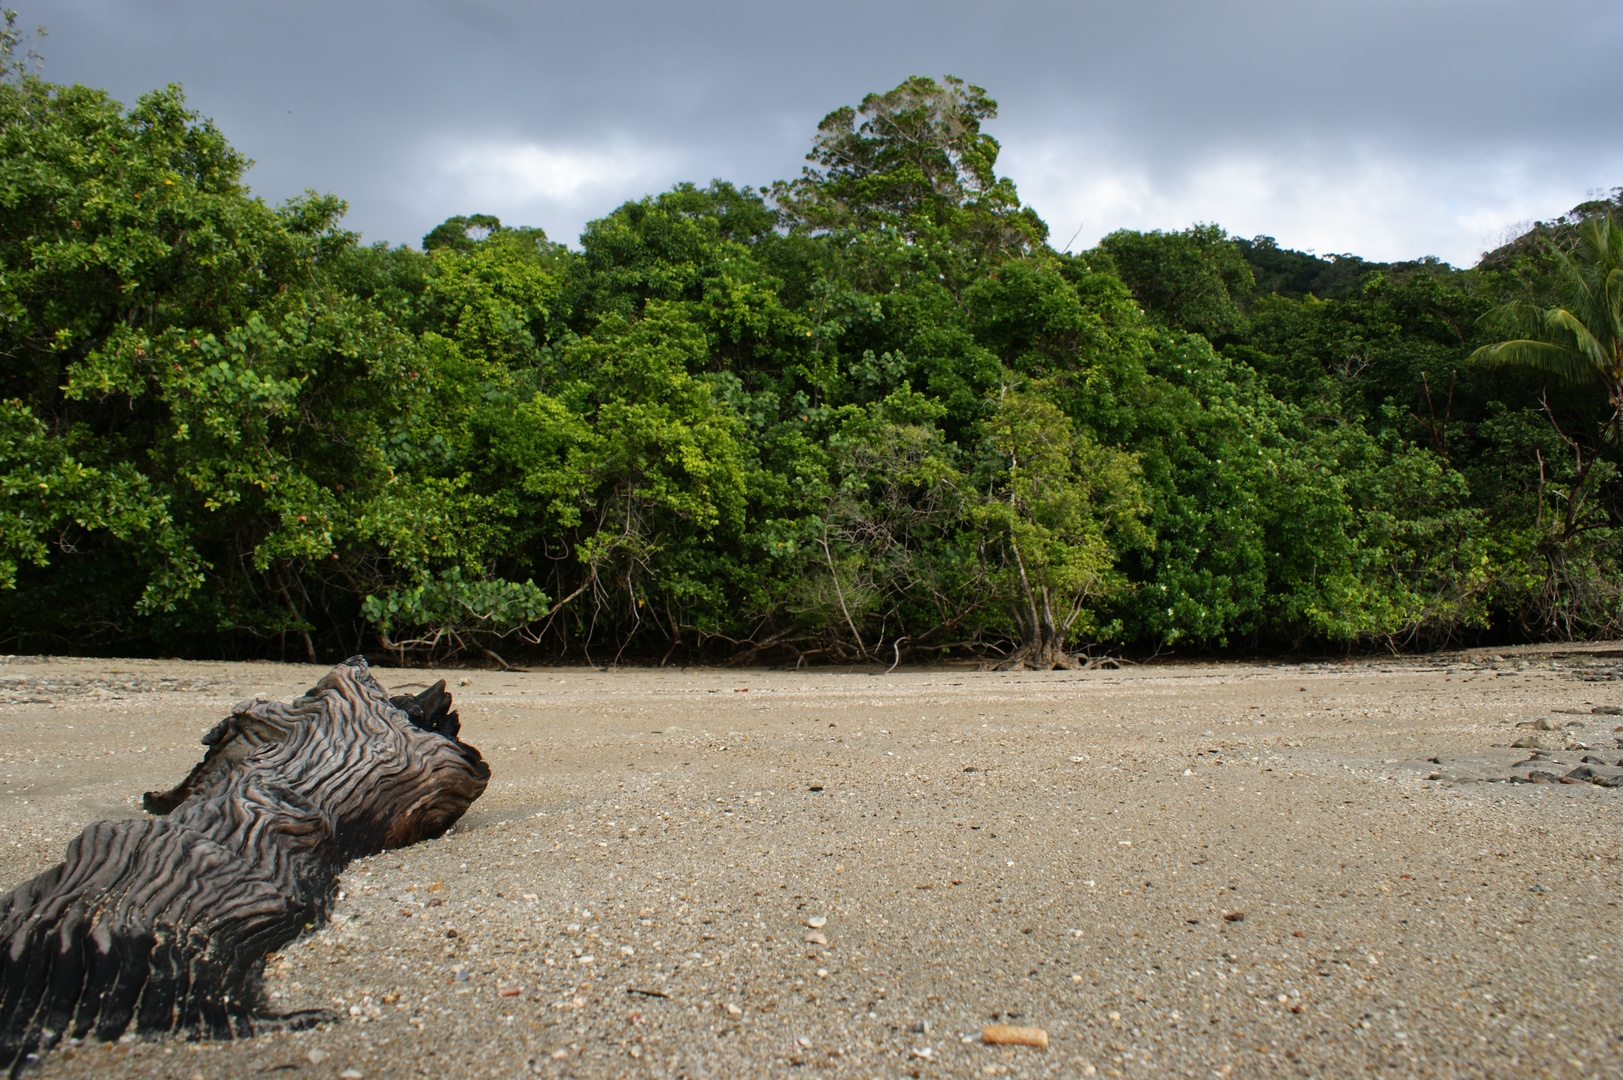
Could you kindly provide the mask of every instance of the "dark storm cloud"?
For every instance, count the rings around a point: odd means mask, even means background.
[[[483,211],[572,240],[586,220],[682,178],[760,184],[797,173],[812,130],[825,112],[914,74],[955,73],[987,87],[1002,105],[993,130],[1005,147],[1001,166],[1051,224],[1057,243],[1088,243],[1113,227],[1174,228],[1215,219],[1239,234],[1272,232],[1287,244],[1390,258],[1432,253],[1467,262],[1513,221],[1562,211],[1593,189],[1623,182],[1613,59],[1623,41],[1623,14],[1616,4],[1451,2],[1042,4],[1038,3],[503,3],[462,0],[248,4],[60,0],[26,5],[22,20],[47,24],[47,78],[105,86],[123,100],[173,80],[258,164],[249,178],[258,193],[277,200],[311,186],[349,199],[352,223],[370,238],[412,242],[447,215]]]

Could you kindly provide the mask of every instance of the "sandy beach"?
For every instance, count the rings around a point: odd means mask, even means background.
[[[517,672],[377,668],[384,686],[412,689],[445,677],[456,695],[464,734],[492,763],[490,789],[446,838],[350,864],[333,918],[267,962],[266,995],[276,1010],[333,1009],[337,1022],[222,1044],[136,1039],[59,1049],[31,1073],[43,1077],[311,1077],[1194,1076],[1623,1076],[1623,787],[1604,786],[1623,771],[1623,648],[1595,646],[1342,662],[1151,666],[1090,672],[994,673],[943,667],[913,670],[536,669]],[[47,869],[89,821],[138,814],[140,793],[174,784],[202,754],[197,739],[241,697],[297,695],[328,669],[298,664],[0,659],[0,889]],[[1048,1048],[983,1045],[981,1029],[995,1023],[1043,1028]]]

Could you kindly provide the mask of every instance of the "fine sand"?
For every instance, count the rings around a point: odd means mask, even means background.
[[[68,1047],[48,1055],[35,1074],[50,1077],[312,1077],[1195,1076],[1623,1076],[1623,787],[1545,781],[1587,760],[1597,781],[1619,770],[1623,651],[1612,648],[1475,653],[1380,662],[1146,667],[1078,673],[561,669],[518,673],[377,669],[385,686],[414,688],[444,676],[457,696],[465,737],[492,762],[490,789],[447,838],[350,864],[333,918],[267,962],[266,993],[275,1009],[332,1008],[340,1022],[224,1044],[157,1039]],[[174,784],[200,756],[199,736],[245,695],[295,696],[327,670],[295,665],[9,658],[0,662],[0,888],[47,869],[88,821],[137,813],[140,792]],[[993,1022],[1045,1029],[1048,1049],[980,1043]],[[1530,736],[1551,751],[1540,758],[1508,744]]]

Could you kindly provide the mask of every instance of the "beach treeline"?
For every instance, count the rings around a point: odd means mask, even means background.
[[[409,661],[889,663],[970,658],[1050,668],[1087,656],[1393,648],[1614,635],[1620,627],[1620,239],[1615,195],[1536,225],[1471,268],[1305,253],[1201,223],[1179,232],[1116,232],[1082,253],[1065,252],[998,166],[994,100],[962,80],[917,78],[831,113],[813,133],[803,174],[758,188],[723,180],[682,184],[611,210],[570,245],[472,211],[431,228],[420,247],[360,243],[337,196],[314,193],[272,206],[245,187],[246,159],[171,86],[125,107],[97,89],[43,83],[8,51],[0,96],[0,650],[330,660],[357,652]]]

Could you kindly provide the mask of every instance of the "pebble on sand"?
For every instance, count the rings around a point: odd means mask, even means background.
[[[820,929],[827,925],[828,919],[824,916],[812,916],[806,920],[806,925],[813,929]]]
[[[805,942],[820,945],[828,945],[828,938],[822,933],[813,931],[805,936]]]

